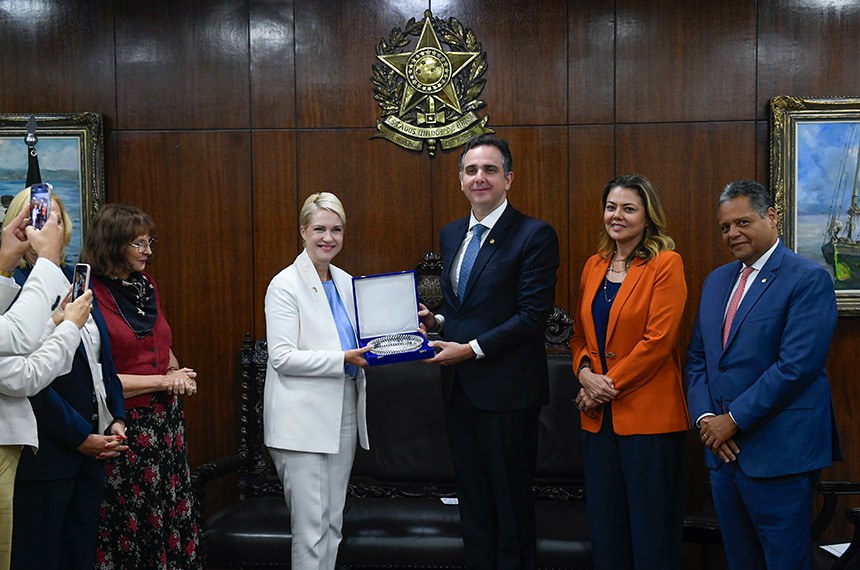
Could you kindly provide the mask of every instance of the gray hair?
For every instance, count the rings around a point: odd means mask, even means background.
[[[769,209],[774,207],[774,202],[768,189],[758,182],[751,180],[740,180],[729,183],[720,194],[718,203],[720,206],[737,197],[747,197],[751,208],[763,218],[766,216]]]

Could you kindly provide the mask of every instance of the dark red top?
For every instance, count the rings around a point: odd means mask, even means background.
[[[139,375],[166,374],[169,364],[169,351],[172,344],[172,333],[160,304],[156,284],[148,274],[144,273],[144,277],[153,285],[158,315],[151,332],[140,338],[134,333],[120,312],[116,302],[105,285],[98,276],[92,279],[91,286],[108,328],[113,357],[118,374],[135,374]],[[124,400],[126,409],[138,407],[149,407],[152,396],[152,392]]]

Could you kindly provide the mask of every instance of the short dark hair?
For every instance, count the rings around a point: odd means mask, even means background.
[[[508,144],[506,140],[493,134],[485,133],[471,139],[465,144],[460,156],[460,171],[464,171],[464,158],[466,153],[474,148],[482,146],[492,146],[496,148],[500,151],[502,158],[502,164],[505,176],[509,174],[512,168],[512,156]]]
[[[90,264],[93,274],[112,277],[129,270],[128,262],[124,251],[134,239],[143,234],[155,235],[155,222],[147,213],[133,206],[116,203],[111,203],[103,206],[93,219],[88,228],[80,256],[82,262]]]
[[[737,197],[747,197],[751,208],[759,214],[761,218],[765,217],[769,209],[774,207],[774,202],[770,192],[766,187],[756,181],[750,180],[740,180],[729,183],[720,194],[718,204],[721,205]]]

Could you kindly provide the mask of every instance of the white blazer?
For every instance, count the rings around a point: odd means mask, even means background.
[[[295,262],[275,276],[269,285],[265,300],[268,356],[263,415],[265,445],[276,449],[322,453],[338,453],[339,447],[345,382],[353,382],[344,374],[344,354],[328,300],[317,272],[305,250],[296,258]],[[366,421],[366,381],[364,371],[360,369],[356,379],[358,399],[357,406],[357,419],[359,442],[364,449],[369,449]],[[332,279],[355,329],[351,275],[334,266],[329,266]]]
[[[48,259],[39,258],[36,263],[22,290],[11,278],[0,278],[0,309],[6,313],[0,316],[0,355],[27,355],[33,352],[38,346],[47,321],[55,308],[68,291],[69,283],[62,271]],[[5,312],[14,299],[20,289],[20,295],[12,308]]]

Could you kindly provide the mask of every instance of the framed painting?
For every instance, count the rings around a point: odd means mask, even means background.
[[[860,315],[860,98],[804,98],[780,96],[770,100],[770,178],[779,217],[780,232],[786,245],[802,256],[817,262],[829,272],[833,281],[840,315]]]
[[[66,263],[77,262],[86,230],[93,216],[105,200],[103,120],[100,113],[86,112],[75,114],[36,114],[38,142],[36,148],[39,158],[42,181],[51,183],[56,194],[60,196],[72,221],[72,238],[65,255]],[[29,115],[19,114],[0,114],[0,216],[4,216],[10,200],[26,186],[28,162],[28,150],[24,140]]]

